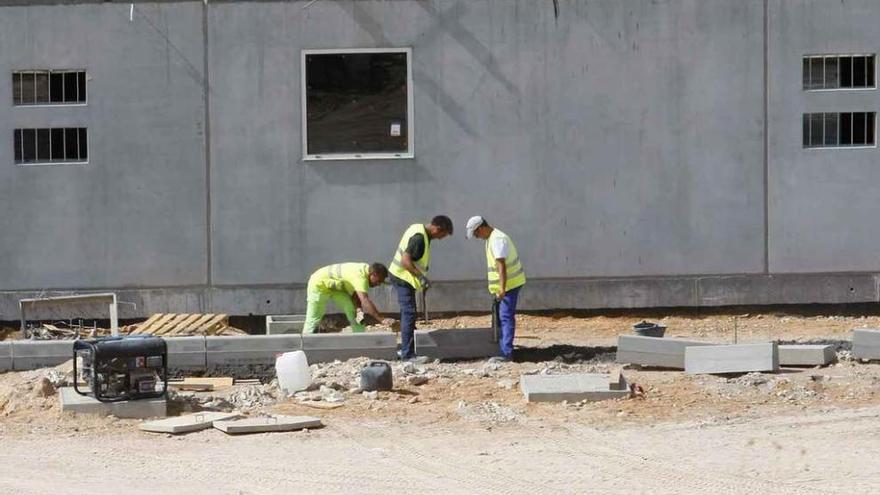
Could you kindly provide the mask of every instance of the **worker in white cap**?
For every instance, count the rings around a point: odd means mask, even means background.
[[[500,345],[500,355],[491,359],[494,361],[510,361],[513,356],[513,344],[515,332],[515,313],[519,293],[526,280],[522,264],[515,246],[509,236],[500,230],[491,226],[482,216],[472,216],[466,224],[466,238],[476,238],[485,240],[485,248],[488,277],[488,289],[497,301],[497,316],[501,328]]]

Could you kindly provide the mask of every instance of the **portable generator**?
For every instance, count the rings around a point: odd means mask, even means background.
[[[167,350],[166,343],[163,338],[147,335],[129,335],[75,341],[73,348],[74,361],[73,366],[74,390],[81,395],[90,395],[102,402],[110,402],[163,397],[167,390]],[[81,369],[81,380],[88,384],[90,390],[80,390],[78,373]]]

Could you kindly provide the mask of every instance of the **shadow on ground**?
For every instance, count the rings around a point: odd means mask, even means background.
[[[558,344],[552,346],[536,348],[527,347],[517,349],[514,355],[514,361],[519,362],[534,362],[557,361],[571,364],[596,359],[601,362],[613,362],[615,358],[616,346],[579,346]]]

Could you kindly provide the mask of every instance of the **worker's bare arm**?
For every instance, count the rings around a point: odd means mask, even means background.
[[[496,269],[498,273],[499,277],[499,287],[500,287],[498,295],[497,294],[498,299],[503,299],[506,293],[506,282],[507,278],[506,263],[506,258],[497,258],[496,261]]]
[[[417,278],[421,277],[423,274],[416,266],[412,259],[412,257],[409,252],[404,252],[401,258],[401,263],[404,269],[405,269],[410,273]]]
[[[369,297],[368,293],[362,292],[356,292],[356,295],[359,300],[360,306],[365,314],[369,315],[379,322],[383,322],[383,318]]]

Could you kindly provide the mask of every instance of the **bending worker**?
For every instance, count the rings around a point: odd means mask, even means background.
[[[401,351],[400,358],[405,360],[415,358],[414,335],[416,315],[415,290],[426,290],[430,285],[427,275],[431,254],[431,240],[441,239],[453,233],[452,221],[445,214],[434,217],[429,225],[414,224],[409,227],[402,236],[390,267],[390,282],[396,289],[400,311]]]
[[[501,330],[500,343],[500,354],[490,361],[510,361],[513,357],[513,344],[515,333],[515,313],[519,293],[526,280],[522,265],[515,246],[511,239],[503,232],[493,227],[481,216],[474,216],[469,219],[466,226],[466,232],[467,238],[476,238],[485,240],[485,248],[488,277],[488,289],[498,302],[497,309],[497,317],[500,322]]]
[[[318,326],[325,312],[327,302],[331,300],[345,313],[353,332],[364,332],[364,326],[356,320],[356,308],[361,308],[365,314],[370,315],[379,322],[384,322],[368,294],[369,288],[379,286],[386,280],[388,269],[381,262],[372,264],[352,262],[335,264],[323,267],[314,272],[309,279],[307,290],[307,310],[303,333],[314,333]]]

